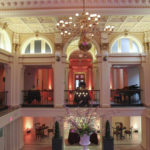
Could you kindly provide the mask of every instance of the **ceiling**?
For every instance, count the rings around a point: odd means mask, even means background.
[[[43,33],[54,33],[58,32],[56,25],[58,19],[59,20],[60,18],[64,18],[64,16],[58,16],[54,17],[50,16],[37,16],[33,17],[0,17],[0,24],[2,25],[6,23],[8,24],[8,28],[14,32],[19,33],[34,33],[38,31],[38,32]],[[122,32],[126,30],[130,32],[142,32],[149,31],[150,29],[150,15],[127,15],[118,15],[108,16],[104,15],[106,16],[101,16],[101,19],[99,24],[99,28],[102,32],[106,25],[111,25],[115,26],[114,32]]]

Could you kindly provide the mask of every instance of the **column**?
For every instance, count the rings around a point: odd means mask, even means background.
[[[146,150],[150,150],[150,118],[148,117],[146,117]]]
[[[13,105],[13,100],[14,102],[13,95],[13,76],[12,69],[13,71],[12,64],[8,65],[10,64],[6,64],[4,65],[5,71],[5,91],[9,92],[7,94],[7,104],[8,106]]]
[[[56,57],[54,65],[53,63],[54,77],[54,106],[57,107],[63,107],[64,105],[64,98],[65,82],[65,65],[66,57],[62,57],[64,56],[61,57],[61,54],[60,50],[62,50],[62,45],[58,44],[55,44],[55,50],[56,48],[55,53],[57,54]]]
[[[100,106],[103,107],[110,107],[110,73],[111,65],[108,63],[106,55],[108,55],[107,51],[102,51],[102,61],[103,62],[99,63],[100,77]]]
[[[17,98],[16,96],[17,102],[16,104],[18,105],[23,104],[23,97],[24,99],[22,91],[24,90],[24,73],[25,67],[23,65],[19,64],[18,63],[18,68],[17,75],[18,73],[16,80],[16,90]]]
[[[65,90],[68,90],[69,77],[69,64],[66,64],[65,67]]]
[[[97,65],[94,64],[93,67],[93,85],[95,90],[98,90],[99,88],[98,84],[97,84],[99,81],[98,73],[97,69]]]
[[[150,83],[149,85],[150,81],[149,76],[150,75],[148,69],[149,71],[148,67],[148,63],[147,65],[148,62],[145,63],[142,63],[140,67],[140,83],[142,91],[141,92],[141,102],[146,106],[150,106],[150,100],[149,102],[150,93],[149,91],[150,87]]]

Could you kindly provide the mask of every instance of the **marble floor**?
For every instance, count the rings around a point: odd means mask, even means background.
[[[139,145],[115,145],[115,150],[136,150],[134,149],[139,150],[143,150],[141,146]],[[51,150],[51,147],[46,145],[27,145],[21,150]],[[72,146],[74,147],[69,146],[67,147],[65,147],[64,150],[82,150],[82,147],[80,146]],[[91,150],[101,150],[101,146],[89,146],[88,149]]]
[[[25,135],[24,140],[25,145],[23,149],[21,150],[51,150],[51,143],[53,134],[49,134],[51,135],[45,137],[45,138],[40,139],[40,140],[35,138],[35,134],[33,133],[32,133],[28,135]],[[141,134],[139,133],[133,133],[132,136],[132,138],[127,136],[122,140],[118,139],[118,141],[115,136],[114,138],[115,150],[143,150],[140,145],[141,141]],[[82,150],[82,147],[78,145],[69,145],[65,143],[64,146],[64,150]],[[100,144],[98,146],[92,145],[88,146],[88,149],[91,150],[102,150],[102,144],[100,139],[101,139],[100,135],[99,134],[99,138]],[[67,134],[66,136],[66,141],[67,139]]]

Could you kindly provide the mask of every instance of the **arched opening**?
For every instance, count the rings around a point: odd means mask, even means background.
[[[89,96],[89,103],[92,104],[98,105],[99,101],[99,87],[98,83],[100,83],[95,81],[98,81],[98,71],[97,66],[92,63],[96,61],[97,50],[96,47],[92,42],[92,47],[88,52],[84,52],[78,49],[78,39],[71,41],[66,50],[67,60],[67,61],[69,64],[67,68],[66,69],[66,85],[65,96],[66,104],[69,105],[78,105],[75,100],[76,92],[76,90],[80,89],[80,86],[83,81],[84,85],[84,91],[85,89]]]
[[[25,42],[22,47],[22,54],[52,54],[52,47],[50,43],[45,39],[40,37],[33,37],[35,38],[31,38],[26,41]]]
[[[142,53],[143,50],[142,49],[141,43],[135,38],[130,36],[123,36],[118,38],[112,43],[111,48],[111,53]]]
[[[11,52],[11,42],[9,37],[6,31],[2,29],[0,29],[0,48],[6,51]]]

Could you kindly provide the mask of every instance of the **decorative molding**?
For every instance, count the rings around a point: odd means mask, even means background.
[[[99,46],[102,48],[99,49],[103,50],[107,50],[108,52],[109,48],[109,43],[103,43]]]
[[[54,46],[55,52],[57,50],[58,51],[62,51],[63,49],[63,43],[55,43]]]
[[[84,6],[83,5],[81,0],[62,0],[64,1],[58,0],[27,0],[29,1],[24,0],[20,1],[14,0],[4,0],[6,1],[0,0],[0,9],[2,10],[6,10],[21,9],[28,9],[28,10],[32,8],[37,9],[37,8],[42,9],[48,8],[55,9],[68,9],[66,8],[73,9],[80,9]],[[86,3],[86,8],[150,8],[150,1],[148,0],[111,0],[88,0]]]

